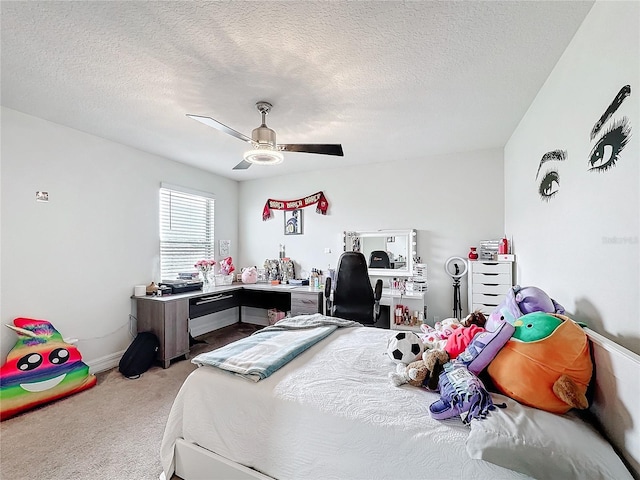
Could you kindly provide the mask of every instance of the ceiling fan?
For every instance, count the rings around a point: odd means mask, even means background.
[[[188,114],[186,116],[244,141],[252,145],[253,149],[244,153],[243,160],[232,169],[241,170],[249,168],[252,164],[273,165],[281,163],[283,159],[282,151],[299,152],[339,156],[343,156],[342,144],[276,144],[276,132],[266,126],[266,115],[270,112],[272,105],[265,101],[259,101],[255,104],[262,117],[262,124],[252,131],[251,138],[225,125],[210,117]]]

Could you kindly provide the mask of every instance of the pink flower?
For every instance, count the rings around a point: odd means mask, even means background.
[[[207,272],[211,270],[212,268],[216,263],[214,259],[208,260],[204,259],[196,262],[194,265],[195,268],[202,272]]]

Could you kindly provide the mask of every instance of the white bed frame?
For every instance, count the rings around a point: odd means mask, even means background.
[[[585,330],[592,343],[596,374],[593,404],[590,410],[595,416],[601,430],[627,464],[634,478],[640,479],[640,413],[636,409],[640,400],[640,356],[587,328]],[[193,444],[188,443],[182,439],[178,439],[175,446],[175,474],[185,480],[223,479],[236,480],[272,480],[272,478]],[[159,480],[169,480],[162,473]]]

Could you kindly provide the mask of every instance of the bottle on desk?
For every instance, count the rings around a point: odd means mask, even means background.
[[[314,288],[318,289],[320,285],[320,278],[318,272],[316,268],[313,268],[311,273],[310,284]]]

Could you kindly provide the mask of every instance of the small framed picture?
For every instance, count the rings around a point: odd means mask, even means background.
[[[295,209],[297,210],[284,211],[284,235],[298,235],[303,234],[303,209]]]
[[[229,256],[230,248],[230,240],[220,240],[219,243],[219,253],[221,257],[225,257]]]

